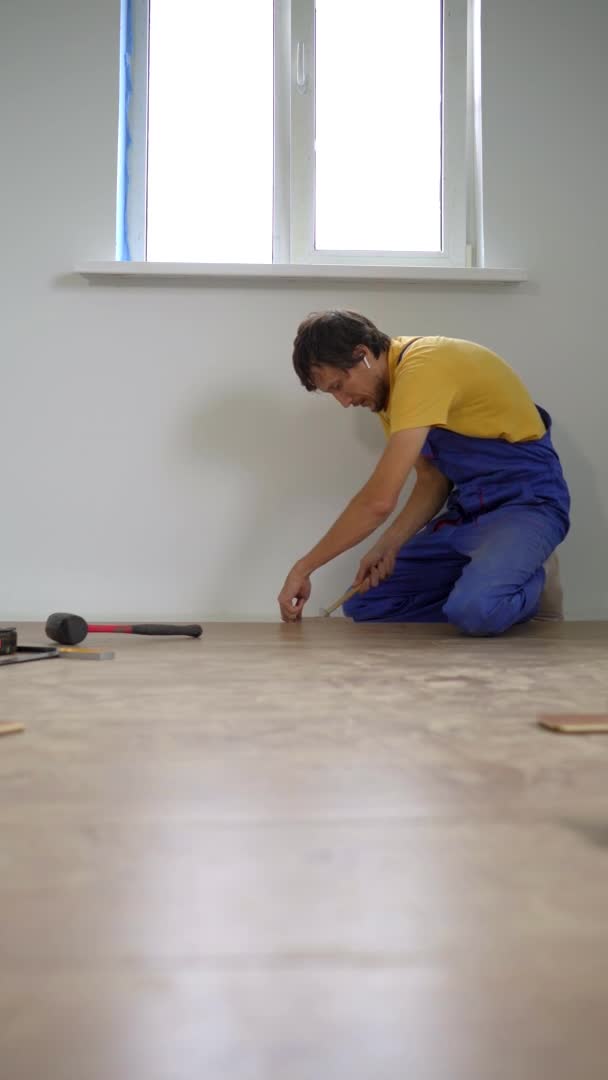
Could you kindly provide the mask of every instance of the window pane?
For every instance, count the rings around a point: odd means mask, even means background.
[[[231,0],[226,5],[208,0],[150,0],[149,134],[148,141],[148,259],[158,261],[243,262],[272,262],[273,135],[273,0]]]
[[[437,251],[441,250],[441,0],[316,0],[316,249]]]

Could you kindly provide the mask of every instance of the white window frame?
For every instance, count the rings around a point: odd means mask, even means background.
[[[273,265],[293,266],[462,267],[483,266],[483,254],[480,189],[481,129],[477,80],[479,72],[479,35],[475,33],[479,15],[479,0],[443,0],[442,185],[442,248],[441,252],[391,251],[318,251],[314,249],[315,191],[314,137],[315,115],[314,74],[314,34],[315,0],[274,0],[274,126]],[[122,0],[118,202],[117,225],[117,259],[127,261],[146,261],[149,0]]]

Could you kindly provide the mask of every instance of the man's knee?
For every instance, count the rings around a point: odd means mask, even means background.
[[[449,596],[443,610],[448,622],[457,627],[465,633],[474,636],[491,636],[503,633],[512,626],[517,619],[507,601],[489,593],[471,592],[467,593],[464,589],[456,587]]]

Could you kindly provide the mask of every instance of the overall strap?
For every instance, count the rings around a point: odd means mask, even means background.
[[[399,355],[395,366],[398,367],[404,355],[407,351],[416,341],[421,340],[421,336],[413,338],[410,342],[409,341],[406,345],[402,350]]]

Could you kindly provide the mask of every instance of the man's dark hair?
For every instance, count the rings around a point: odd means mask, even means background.
[[[312,377],[312,368],[327,364],[345,371],[353,367],[360,361],[352,355],[357,346],[366,345],[377,357],[390,346],[390,338],[379,330],[369,319],[357,313],[345,310],[332,310],[319,313],[312,313],[300,324],[294,341],[293,366],[303,386],[310,391],[316,390]]]

